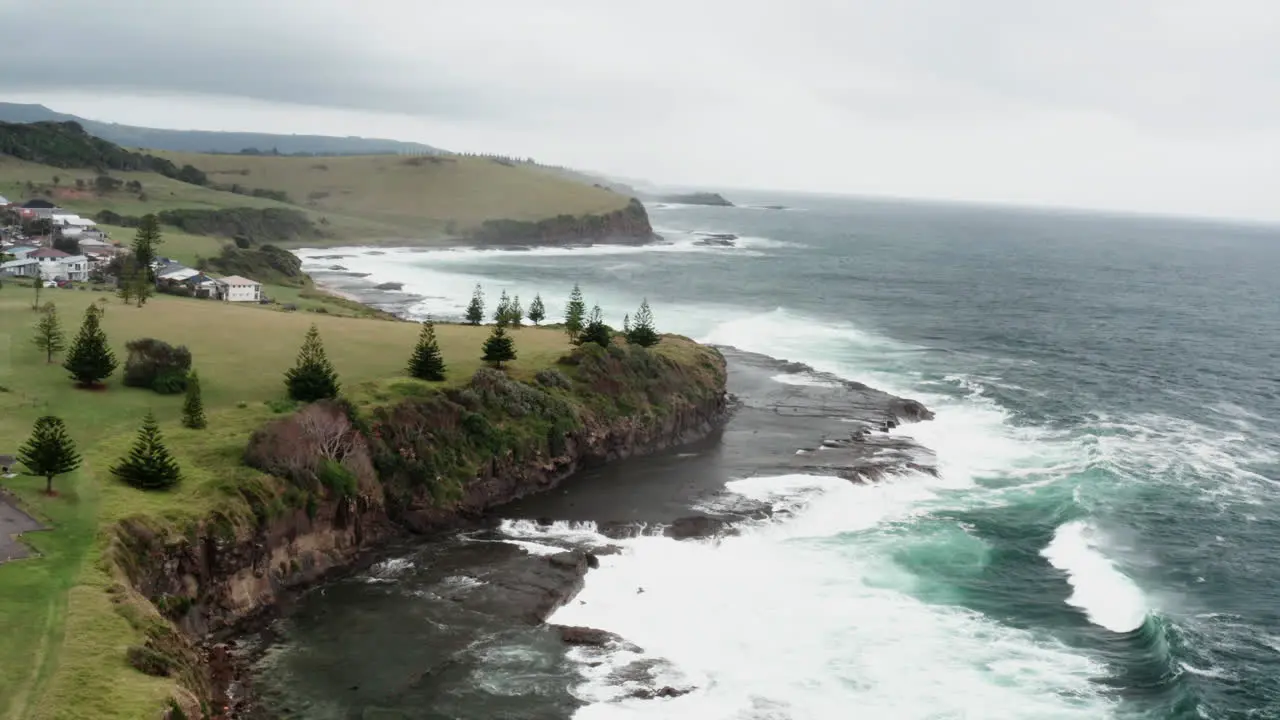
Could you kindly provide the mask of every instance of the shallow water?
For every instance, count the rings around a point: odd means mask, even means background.
[[[680,542],[651,535],[611,542],[586,525],[507,523],[503,531],[521,549],[618,542],[625,552],[603,558],[580,597],[552,620],[614,630],[658,660],[659,683],[696,690],[673,700],[624,699],[629,686],[610,673],[636,660],[628,651],[564,653],[532,630],[524,637],[489,636],[490,657],[457,681],[480,689],[448,706],[456,717],[840,718],[849,716],[907,718],[1280,718],[1280,515],[1276,503],[1280,464],[1280,229],[1156,219],[786,196],[760,197],[753,204],[786,204],[793,210],[669,207],[650,213],[668,241],[657,247],[362,253],[335,262],[424,297],[410,311],[459,316],[475,282],[529,299],[540,291],[553,317],[575,281],[615,324],[647,295],[661,329],[794,361],[925,402],[938,414],[934,421],[895,429],[934,451],[940,477],[912,473],[864,487],[833,478],[752,472],[751,427],[734,427],[683,464],[675,455],[596,475],[592,488],[546,500],[572,519],[626,519],[627,506],[611,508],[598,483],[630,481],[694,506],[745,498],[775,505],[779,513],[719,542]],[[377,653],[338,642],[327,650],[375,675],[402,673],[391,628],[434,611],[422,597],[364,616],[388,638]],[[317,627],[291,630],[259,677],[264,687],[317,689],[316,677],[295,659],[316,644]],[[391,698],[364,697],[361,705],[335,699],[335,718],[382,706],[415,716]],[[732,232],[744,237],[737,248],[700,247],[697,232]],[[359,592],[328,600],[334,612],[356,613],[375,601]],[[779,373],[777,384],[823,382],[803,373]],[[412,581],[386,584],[410,592]]]

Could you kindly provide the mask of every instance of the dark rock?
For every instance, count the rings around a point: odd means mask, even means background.
[[[562,642],[571,645],[604,646],[612,643],[623,643],[622,638],[614,633],[594,628],[577,626],[550,625],[559,633]]]
[[[628,697],[641,699],[672,698],[682,696],[692,692],[695,688],[678,689],[670,686],[665,686],[657,690],[645,689],[641,689],[631,692]]]
[[[663,531],[665,535],[677,540],[711,537],[720,534],[736,534],[736,530],[731,526],[729,520],[701,515],[678,518]]]
[[[390,291],[397,291],[403,289],[403,283],[397,282],[383,282],[385,283],[380,283],[374,286],[374,289]]]
[[[600,565],[599,558],[593,553],[587,553],[587,564],[590,569],[598,569]]]
[[[703,233],[701,238],[695,242],[696,245],[703,246],[735,247],[735,242],[739,236],[731,233]]]
[[[328,267],[328,270],[335,271],[346,271],[349,269],[344,266],[335,264]]]

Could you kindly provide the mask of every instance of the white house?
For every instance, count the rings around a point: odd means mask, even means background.
[[[38,260],[30,259],[21,259],[0,263],[0,274],[3,274],[28,277],[34,277],[40,264]]]
[[[226,288],[225,300],[235,302],[257,302],[261,300],[261,283],[253,280],[238,276],[230,276],[219,279]]]
[[[58,272],[55,275],[56,278],[65,278],[69,280],[82,282],[87,281],[90,271],[90,262],[89,258],[83,255],[76,255],[63,258],[59,264]]]

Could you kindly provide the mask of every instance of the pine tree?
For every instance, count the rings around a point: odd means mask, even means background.
[[[625,314],[623,322],[623,328],[624,334],[629,334],[631,329],[631,323],[629,314]]]
[[[75,444],[67,433],[64,422],[60,418],[53,416],[45,416],[38,419],[33,427],[32,435],[18,451],[17,459],[25,465],[32,474],[45,476],[47,481],[46,494],[52,494],[52,481],[55,476],[73,471],[79,467],[81,459],[75,448]]]
[[[55,353],[62,352],[65,348],[65,335],[60,325],[55,306],[49,302],[43,309],[42,315],[35,328],[36,333],[33,342],[38,348],[46,352],[47,363],[52,363],[52,358]]]
[[[182,426],[192,429],[205,429],[207,423],[203,408],[201,389],[197,372],[193,369],[187,377],[184,401],[182,412]]]
[[[144,272],[139,269],[129,281],[132,285],[132,294],[136,302],[136,307],[141,308],[146,302],[155,292],[154,280],[149,278],[151,271]]]
[[[466,320],[470,325],[477,326],[483,322],[484,316],[484,297],[481,285],[477,284],[466,313]]]
[[[527,314],[528,319],[537,326],[546,316],[545,308],[539,292],[531,304]]]
[[[603,347],[608,347],[612,342],[612,333],[608,326],[604,323],[600,306],[594,306],[580,337],[581,343],[594,343]]]
[[[570,342],[577,344],[584,325],[585,305],[579,285],[575,284],[566,308],[565,321],[565,330],[569,337]]]
[[[306,335],[295,366],[286,372],[286,384],[289,397],[294,400],[305,403],[338,396],[339,384],[336,373],[326,354],[316,326],[312,324]]]
[[[524,311],[518,295],[515,295],[512,299],[508,309],[508,325],[514,328],[521,328],[523,323]]]
[[[120,480],[138,489],[149,490],[169,489],[181,481],[181,471],[176,461],[165,447],[154,415],[148,411],[131,452],[110,469],[111,474]]]
[[[149,282],[154,283],[154,271],[151,266],[155,259],[158,246],[163,242],[160,229],[158,218],[155,214],[148,214],[141,217],[132,246],[133,259],[141,275]]]
[[[420,336],[409,363],[408,370],[409,375],[416,378],[429,381],[440,381],[445,379],[445,365],[436,338],[432,321],[429,317],[422,325]]]
[[[37,262],[36,269],[36,273],[34,277],[34,285],[35,297],[32,309],[37,311],[40,307],[40,295],[44,283],[42,270]]]
[[[515,360],[517,356],[512,338],[506,334],[505,328],[501,325],[497,325],[490,336],[484,343],[482,361],[493,363],[497,368],[501,368],[504,361]]]
[[[494,320],[499,326],[504,327],[509,325],[511,304],[508,296],[505,290],[503,290],[493,316]]]
[[[108,345],[106,336],[99,324],[99,310],[91,304],[86,310],[83,322],[63,365],[70,372],[73,379],[82,387],[88,387],[98,383],[111,375],[117,367],[117,360]]]
[[[644,299],[633,322],[626,332],[627,342],[644,347],[650,347],[657,344],[660,338],[654,327],[651,311],[646,299]]]
[[[136,284],[131,276],[126,276],[118,279],[117,295],[123,303],[128,304],[133,300]]]

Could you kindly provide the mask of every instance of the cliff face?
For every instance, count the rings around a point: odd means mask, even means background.
[[[638,200],[632,199],[626,208],[600,215],[561,215],[536,222],[507,220],[487,220],[469,236],[469,240],[482,245],[512,245],[531,244],[548,245],[593,242],[621,242],[644,243],[656,238],[644,207]]]
[[[446,528],[504,502],[551,488],[583,466],[654,452],[702,437],[713,429],[726,411],[726,366],[719,351],[670,337],[667,352],[617,346],[606,349],[587,345],[562,359],[559,368],[540,371],[536,383],[521,383],[493,370],[481,370],[465,388],[436,391],[373,410],[369,418],[337,403],[316,403],[253,434],[245,461],[278,476],[284,493],[270,493],[253,507],[254,528],[215,514],[180,532],[162,530],[141,517],[118,525],[113,560],[132,589],[169,622],[146,623],[148,642],[138,653],[174,675],[194,697],[222,703],[217,660],[202,659],[194,644],[273,605],[290,589],[315,582],[327,572],[347,566],[401,528],[422,532]],[[343,490],[307,485],[307,467],[332,473],[335,464],[346,468],[352,483]],[[279,500],[309,486],[305,507],[284,508]],[[316,454],[339,446],[346,448],[337,455]]]

